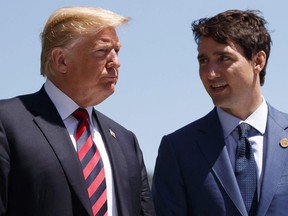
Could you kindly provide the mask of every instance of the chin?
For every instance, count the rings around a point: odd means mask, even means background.
[[[226,105],[225,101],[221,100],[217,99],[219,100],[215,99],[217,100],[213,99],[212,100],[214,105],[221,108],[225,108],[226,106],[224,105]]]
[[[112,95],[115,91],[116,89],[116,83],[110,83],[109,85],[109,89],[111,92]]]
[[[110,86],[108,90],[107,88],[107,92],[106,90],[105,94],[102,94],[106,96],[106,98],[105,99],[112,95],[112,93],[113,95],[115,91],[115,87],[114,86]]]

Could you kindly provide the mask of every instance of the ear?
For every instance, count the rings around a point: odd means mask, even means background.
[[[53,49],[51,53],[51,58],[52,64],[56,72],[58,72],[63,73],[63,74],[67,72],[67,68],[65,56],[65,50],[62,49],[64,48],[57,47]]]
[[[257,53],[255,55],[253,59],[254,60],[253,63],[254,71],[258,74],[260,73],[265,66],[266,64],[266,53],[262,50]]]

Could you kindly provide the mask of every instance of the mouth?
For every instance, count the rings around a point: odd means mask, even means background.
[[[229,84],[223,83],[219,83],[217,84],[211,84],[210,87],[212,90],[221,90],[225,89],[228,85]]]
[[[105,77],[105,79],[109,81],[110,82],[114,82],[116,83],[118,79],[118,70],[116,68],[112,68],[112,67],[110,68],[106,68],[107,73]]]

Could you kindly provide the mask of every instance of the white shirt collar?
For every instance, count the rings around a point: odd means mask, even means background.
[[[69,117],[79,106],[74,101],[58,88],[48,79],[46,79],[46,81],[44,85],[44,87],[48,95],[54,104],[63,121]],[[91,105],[90,107],[86,107],[86,109],[88,112],[90,117],[90,121],[92,122],[91,119],[93,107]]]
[[[221,124],[223,129],[224,135],[225,138],[229,136],[232,131],[242,122],[246,122],[258,131],[263,135],[265,132],[267,121],[268,111],[268,107],[264,97],[262,96],[263,101],[262,102],[260,106],[246,119],[244,121],[226,112],[222,109],[218,107],[217,106],[217,111],[219,118]]]

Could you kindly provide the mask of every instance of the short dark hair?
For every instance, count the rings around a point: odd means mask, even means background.
[[[254,55],[258,52],[262,50],[266,53],[266,65],[260,73],[260,82],[261,86],[264,84],[266,72],[266,68],[268,60],[270,54],[270,50],[272,43],[271,37],[266,27],[267,21],[264,19],[259,10],[248,10],[244,11],[238,10],[228,10],[210,18],[204,18],[197,20],[192,23],[192,30],[196,43],[198,44],[201,37],[212,37],[216,41],[220,43],[226,44],[230,42],[235,42],[243,48],[245,56],[250,61]]]

